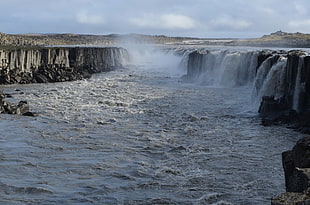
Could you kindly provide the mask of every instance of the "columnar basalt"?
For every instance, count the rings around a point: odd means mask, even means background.
[[[227,85],[229,79],[231,85],[243,85],[242,84],[252,83],[252,96],[258,103],[258,111],[262,118],[262,125],[281,124],[288,124],[292,127],[298,130],[306,133],[310,133],[310,58],[309,54],[303,51],[296,50],[288,51],[274,51],[266,50],[257,52],[250,52],[256,59],[244,61],[242,52],[220,51],[213,52],[207,51],[197,51],[193,52],[189,55],[188,66],[188,73],[187,77],[190,79],[197,79],[208,82],[215,79],[227,79],[218,85]],[[283,164],[285,174],[286,190],[287,192],[277,197],[274,197],[271,204],[275,205],[296,204],[310,204],[310,137],[309,136],[300,140],[293,149],[282,154]],[[235,56],[235,62],[225,63],[226,58],[233,59],[230,55]],[[226,76],[235,76],[229,78]],[[221,72],[214,70],[219,69]]]
[[[306,52],[298,50],[285,51],[281,50],[277,51],[266,50],[258,51],[203,50],[199,50],[189,54],[188,58],[187,79],[201,82],[207,85],[232,86],[252,85],[252,97],[255,104],[257,104],[257,109],[262,116],[264,125],[283,123],[289,123],[295,128],[306,133],[310,133],[310,56]]]
[[[298,141],[291,151],[287,151],[282,153],[282,160],[285,176],[286,193],[283,194],[272,199],[272,205],[284,205],[288,204],[297,205],[310,204],[310,136],[307,136]]]
[[[94,73],[109,71],[123,67],[129,59],[129,54],[125,49],[112,47],[106,48],[82,47],[74,47],[70,48],[64,47],[58,48],[50,47],[48,48],[32,47],[26,48],[0,48],[0,84],[27,83],[36,83],[57,82],[77,80],[89,77]]]

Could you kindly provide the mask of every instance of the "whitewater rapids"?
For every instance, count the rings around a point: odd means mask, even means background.
[[[151,57],[147,61],[141,61],[134,66],[130,65],[128,69],[94,75],[91,79],[80,81],[50,84],[16,85],[3,86],[4,91],[13,95],[13,102],[26,98],[31,106],[31,110],[38,113],[38,117],[33,118],[21,116],[0,115],[0,188],[0,204],[7,204],[269,204],[271,197],[285,191],[281,159],[281,152],[290,149],[301,135],[291,130],[281,127],[263,127],[251,103],[251,89],[247,86],[233,88],[210,86],[184,82],[181,77],[186,72],[180,64],[181,58],[162,55],[164,60],[155,61]]]

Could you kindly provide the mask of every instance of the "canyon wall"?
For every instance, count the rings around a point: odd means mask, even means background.
[[[0,48],[0,84],[27,83],[34,83],[57,82],[76,80],[86,78],[95,73],[113,70],[117,68],[122,68],[129,59],[129,54],[125,49],[112,47],[106,48],[82,47],[57,47],[35,47],[17,48],[11,47],[13,48]]]
[[[186,79],[192,81],[199,82],[214,86],[248,86],[252,91],[252,100],[262,118],[262,124],[266,126],[274,124],[284,124],[304,133],[310,134],[310,57],[308,53],[299,50],[285,51],[273,51],[269,50],[257,51],[214,51],[202,50],[190,53],[188,57],[187,74]],[[274,205],[297,204],[310,204],[310,137],[309,136],[298,141],[295,147],[290,151],[283,152],[282,157],[284,171],[285,175],[286,193],[273,198],[271,204]]]
[[[253,103],[263,118],[263,124],[282,123],[291,123],[295,128],[310,134],[310,56],[306,52],[298,50],[285,51],[283,50],[274,51],[270,50],[254,51],[211,50],[202,50],[191,52],[188,56],[187,74],[186,78],[190,81],[200,82],[207,85],[232,87],[241,86],[249,86],[252,91],[252,99]]]

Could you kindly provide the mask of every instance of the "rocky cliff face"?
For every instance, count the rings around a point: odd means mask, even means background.
[[[274,59],[269,65],[265,72],[264,85],[258,91],[261,98],[261,102],[259,111],[263,117],[263,118],[272,122],[281,123],[290,123],[295,128],[302,132],[309,133],[310,121],[310,56],[306,53],[302,51],[298,51],[294,50],[287,53],[276,53],[266,59]],[[265,69],[263,66],[258,69]]]
[[[294,205],[310,204],[310,136],[307,136],[298,141],[292,150],[284,152],[283,151],[282,158],[284,171],[285,175],[286,193],[283,194],[272,199],[272,205],[281,205],[290,204]]]
[[[197,80],[204,84],[210,85],[221,86],[240,86],[245,85],[252,81],[255,75],[256,65],[257,67],[258,51],[248,52],[237,51],[221,50],[198,50],[200,51],[195,51],[189,54],[188,58],[187,77],[188,80],[197,82]]]
[[[188,59],[188,70],[187,79],[192,80],[206,82],[213,85],[218,83],[222,86],[229,85],[239,86],[244,85],[252,86],[252,95],[257,104],[258,110],[262,118],[262,125],[279,124],[288,124],[292,127],[298,130],[306,133],[310,133],[310,55],[306,52],[297,50],[287,51],[277,51],[263,50],[265,51],[243,52],[219,51],[195,51],[189,54]],[[282,154],[283,167],[285,173],[286,193],[272,199],[271,205],[283,205],[290,204],[295,205],[310,204],[310,135],[297,142],[293,149]],[[248,55],[248,60],[243,57]]]
[[[252,86],[252,97],[263,119],[263,124],[266,125],[276,123],[291,123],[291,126],[304,132],[310,133],[310,56],[306,52],[297,50],[287,51],[273,51],[269,50],[255,51],[232,51],[228,50],[222,51],[217,51],[203,50],[201,51],[195,51],[189,54],[188,58],[187,79],[201,82],[208,85],[233,86],[240,86],[245,85]]]
[[[91,74],[101,72],[108,71],[123,67],[129,59],[129,54],[124,48],[95,48],[77,47],[67,48],[63,47],[59,48],[35,48],[30,47],[28,48],[4,48],[0,49],[0,84],[25,83],[33,83],[56,82],[75,80],[89,77]]]

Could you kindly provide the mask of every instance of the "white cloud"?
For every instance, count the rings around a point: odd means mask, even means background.
[[[295,9],[297,10],[298,14],[304,15],[308,13],[307,11],[307,7],[306,9],[305,5],[299,4],[295,4]]]
[[[173,29],[189,29],[194,28],[196,23],[190,18],[186,16],[181,15],[169,14],[167,15],[163,15],[161,18],[162,22],[164,23],[165,27]]]
[[[149,15],[145,15],[141,18],[133,18],[129,20],[131,23],[135,25],[140,27],[151,28],[156,28],[163,29],[161,28],[168,29],[190,29],[195,27],[196,25],[195,21],[189,17],[183,15],[173,14],[167,14],[159,16],[158,16],[151,14],[147,14]]]
[[[225,16],[212,20],[211,23],[212,27],[219,28],[225,28],[231,30],[229,29],[238,30],[242,30],[247,28],[251,26],[251,23],[249,21],[240,19],[235,19],[231,17]]]
[[[86,11],[83,11],[79,12],[76,16],[77,22],[83,24],[104,24],[105,22],[105,18],[104,20],[103,16],[94,14],[90,14],[90,13]]]
[[[309,27],[310,29],[310,19],[306,19],[304,20],[292,20],[288,22],[288,27],[293,30],[301,32],[308,32],[310,31]]]
[[[275,9],[264,7],[266,8],[261,8],[261,11],[264,13],[268,15],[272,15],[276,13],[274,10]]]

